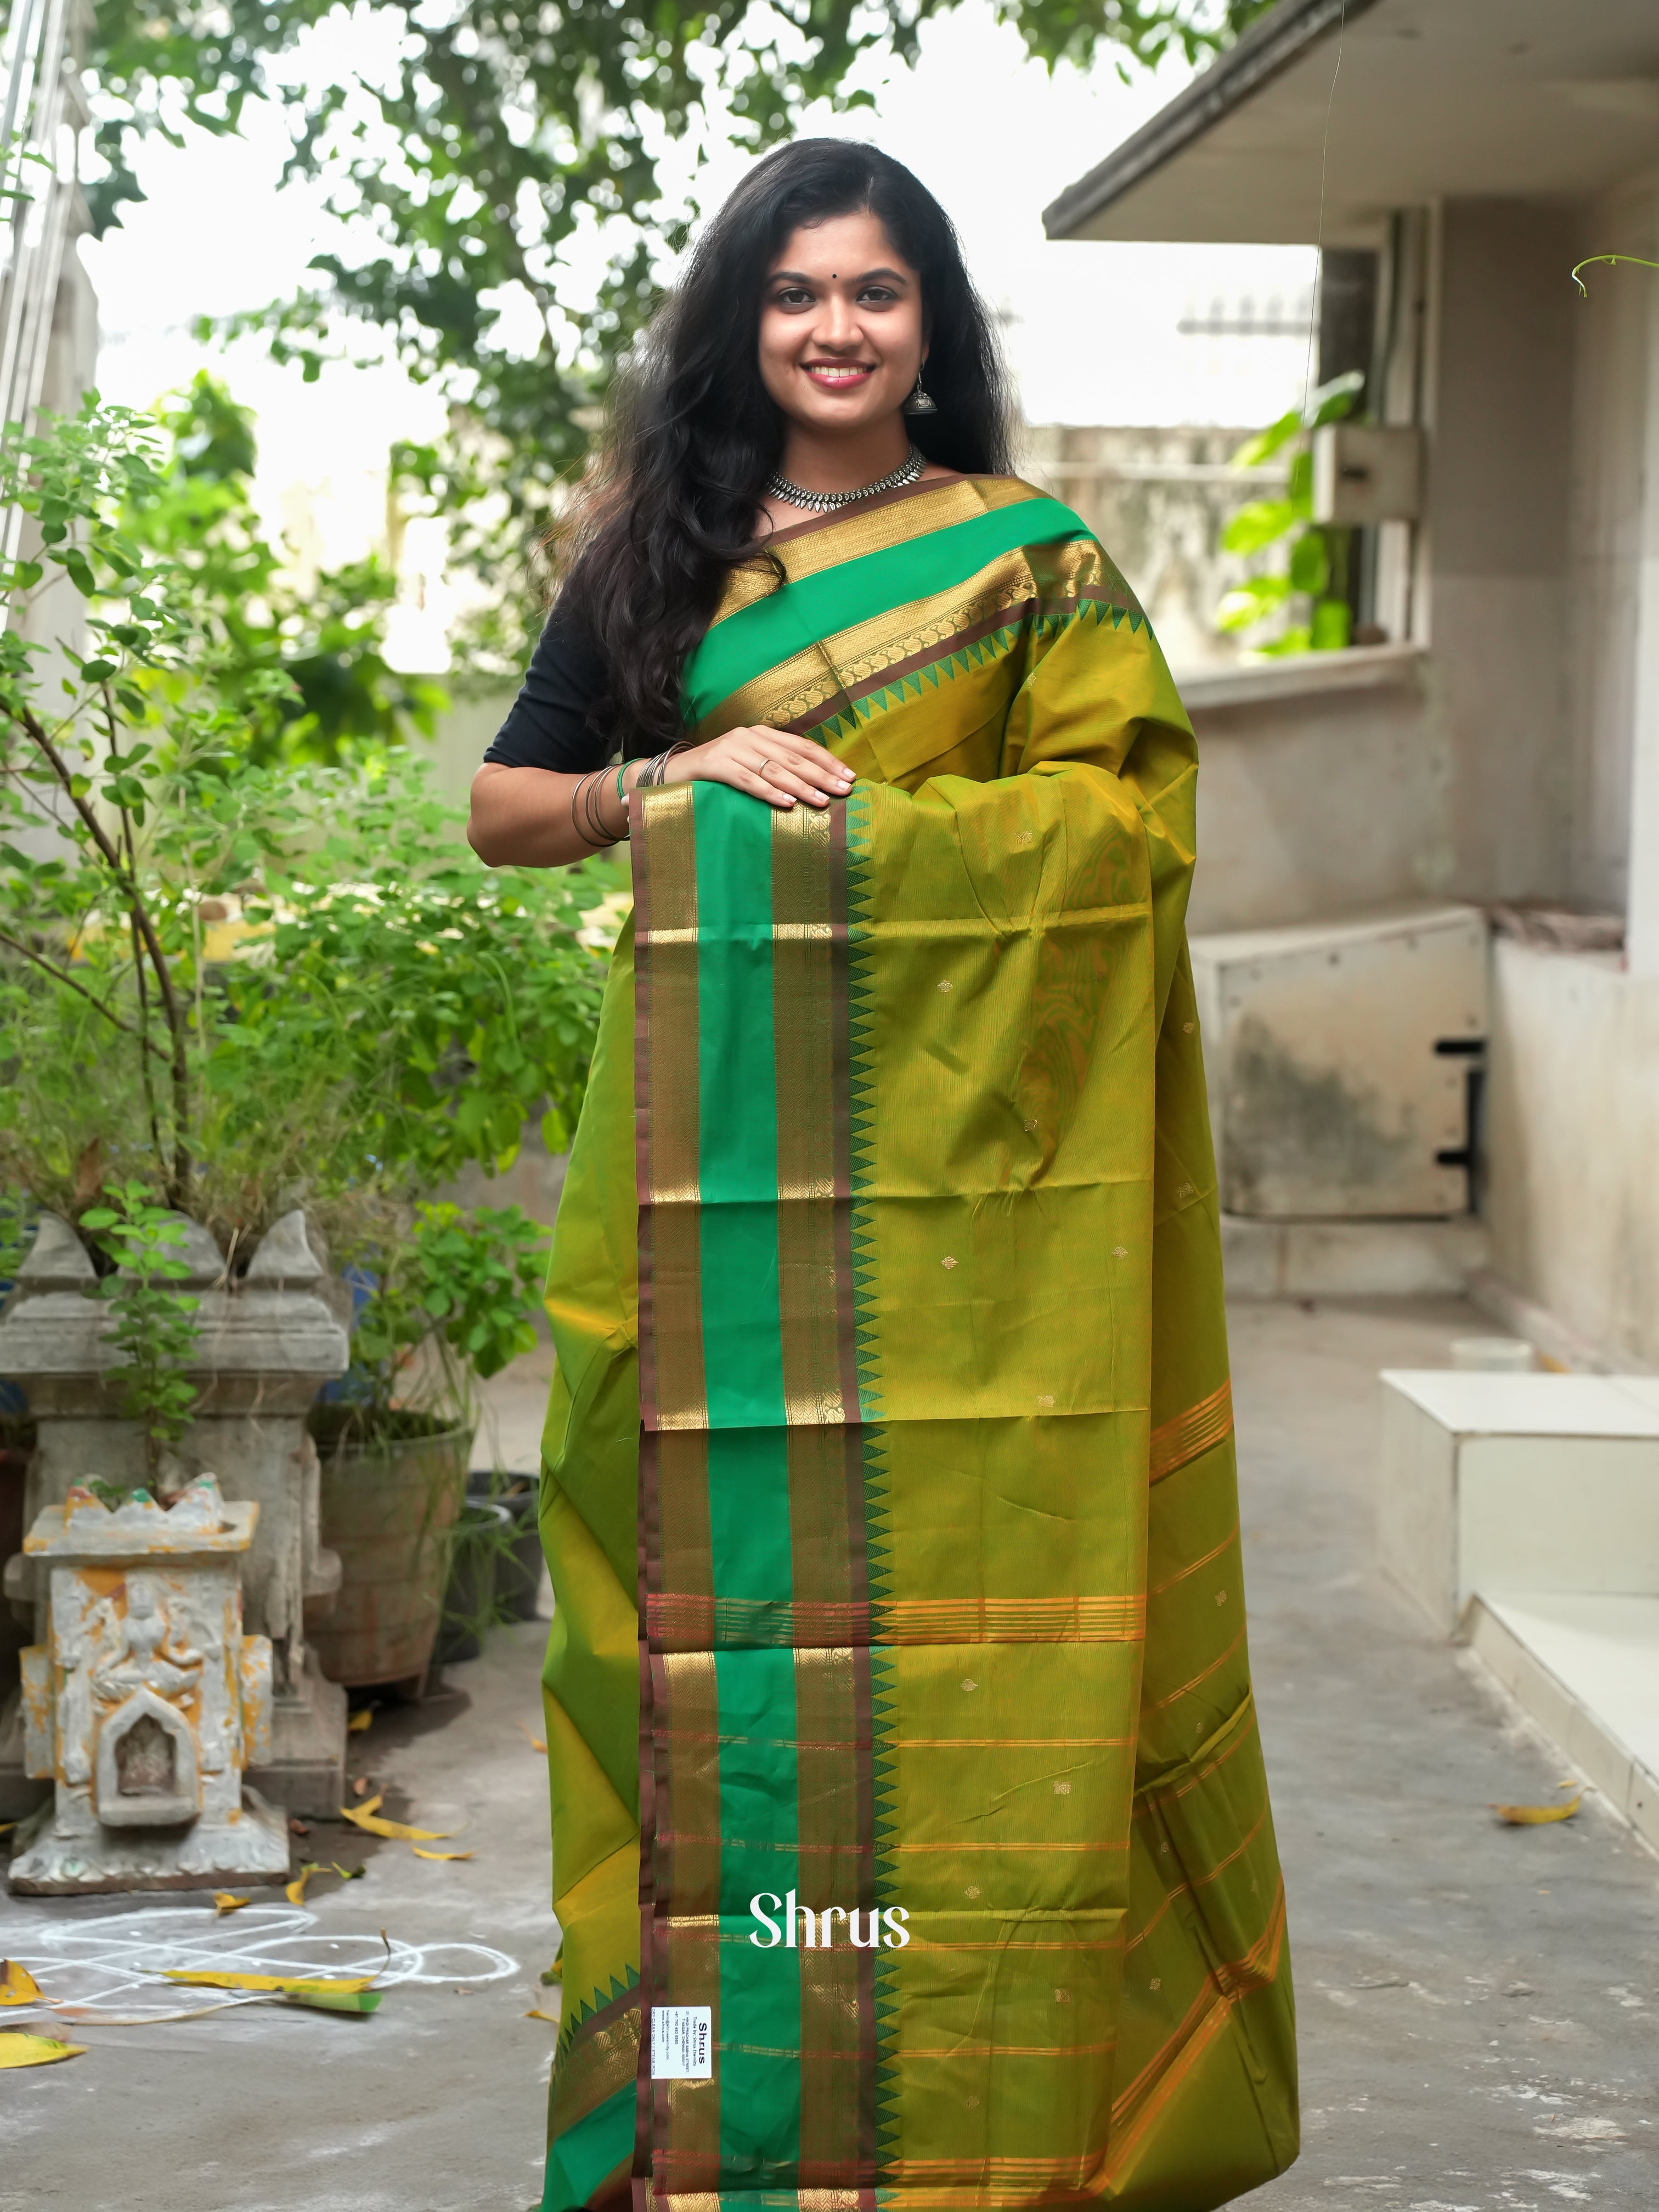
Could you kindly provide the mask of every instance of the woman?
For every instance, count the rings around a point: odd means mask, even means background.
[[[1127,586],[1073,514],[1010,476],[994,343],[945,215],[906,169],[866,147],[806,141],[762,161],[712,224],[622,401],[565,583],[527,684],[474,787],[472,842],[490,863],[567,862],[631,830],[635,915],[614,959],[592,1080],[560,1211],[548,1296],[558,1358],[545,1441],[542,1523],[558,1601],[545,1677],[565,2009],[551,2093],[546,2212],[629,2197],[954,2209],[1083,2201],[1202,2212],[1279,2172],[1296,2153],[1293,2031],[1282,1894],[1247,1673],[1214,1186],[1183,915],[1193,854],[1194,747],[1163,659]]]

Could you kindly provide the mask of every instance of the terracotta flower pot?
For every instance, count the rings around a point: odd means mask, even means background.
[[[311,1639],[325,1675],[351,1686],[424,1681],[439,1631],[452,1554],[452,1535],[465,1492],[471,1434],[466,1428],[437,1428],[420,1415],[396,1415],[393,1434],[366,1437],[351,1425],[349,1408],[325,1405],[314,1410],[311,1425],[321,1455],[320,1513],[324,1542],[342,1559],[342,1584],[332,1614]]]

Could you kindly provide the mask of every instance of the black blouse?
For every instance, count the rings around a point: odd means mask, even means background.
[[[604,765],[610,749],[592,720],[592,711],[604,688],[603,664],[583,631],[556,604],[539,639],[521,688],[507,718],[483,756],[484,761],[514,767],[531,766],[568,775],[583,774]]]

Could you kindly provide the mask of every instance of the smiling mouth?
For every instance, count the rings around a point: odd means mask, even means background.
[[[809,362],[802,364],[803,371],[814,381],[827,388],[848,388],[868,379],[875,373],[874,364],[818,362]]]

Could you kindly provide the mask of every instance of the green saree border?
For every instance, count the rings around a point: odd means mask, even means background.
[[[920,539],[869,553],[806,577],[732,614],[709,629],[686,666],[684,688],[690,722],[693,726],[740,686],[803,648],[889,609],[957,585],[988,562],[1023,546],[1090,537],[1088,528],[1071,508],[1035,491],[1024,499],[936,531]]]

